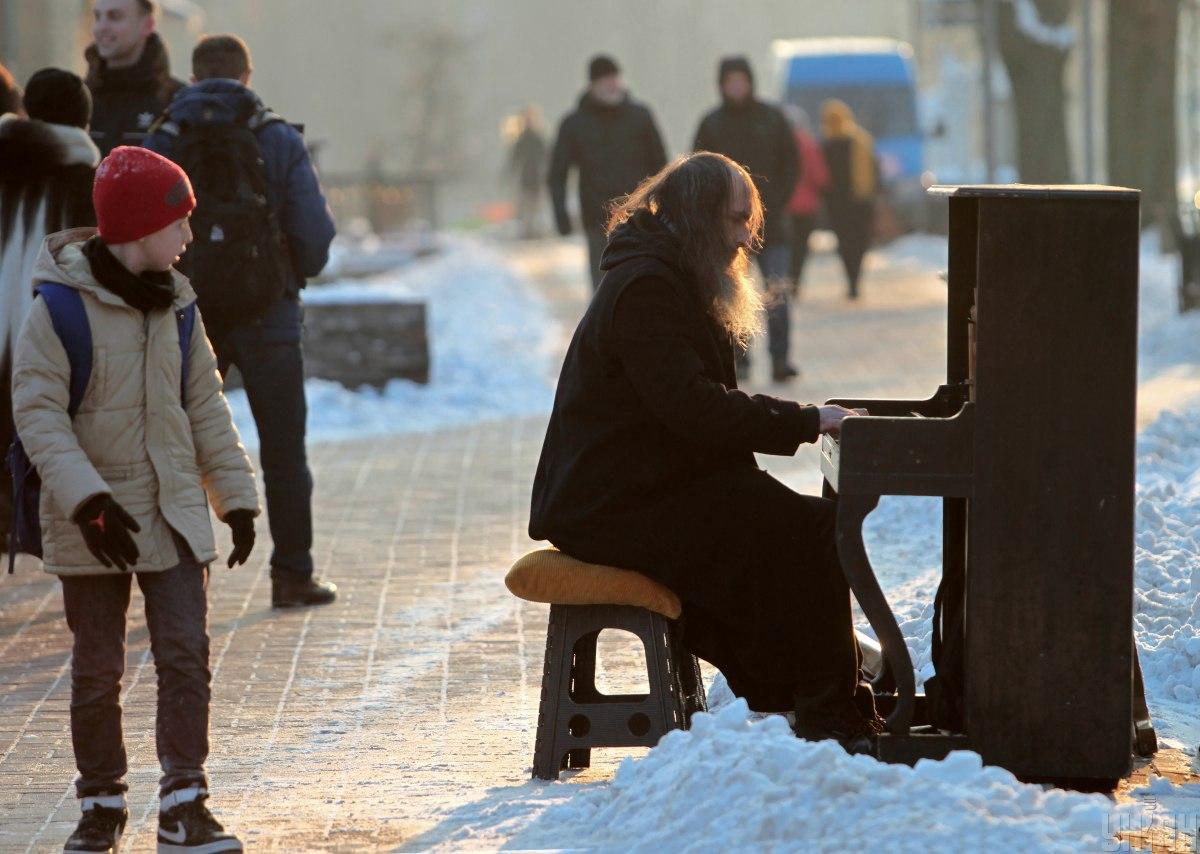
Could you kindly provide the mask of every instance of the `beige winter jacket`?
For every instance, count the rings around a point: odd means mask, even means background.
[[[171,528],[184,538],[199,563],[211,563],[217,555],[206,494],[221,520],[232,510],[259,510],[253,469],[231,419],[212,350],[199,317],[190,342],[187,405],[181,407],[181,352],[175,313],[196,299],[186,277],[175,272],[176,297],[173,310],[154,310],[146,316],[97,283],[80,248],[95,229],[76,229],[47,236],[35,266],[34,281],[59,281],[82,292],[93,339],[93,367],[87,388],[74,421],[67,415],[70,369],[66,351],[55,331],[43,301],[36,300],[19,336],[14,356],[13,405],[16,430],[42,479],[41,514],[45,570],[58,575],[113,574],[93,558],[72,518],[81,505],[98,494],[110,494],[142,527],[135,539],[141,556],[134,571],[162,571],[180,563]]]

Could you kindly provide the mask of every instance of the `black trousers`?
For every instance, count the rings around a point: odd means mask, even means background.
[[[585,535],[553,540],[561,550],[583,560],[625,567],[651,576],[675,592],[683,600],[684,644],[695,654],[720,669],[735,692],[757,711],[791,711],[796,691],[812,693],[829,689],[831,694],[852,698],[860,676],[860,652],[854,639],[849,588],[836,553],[834,530],[836,506],[832,500],[796,493],[761,470],[749,467],[701,476],[619,520],[600,521]]]
[[[589,270],[593,292],[599,287],[603,274],[600,268],[603,253],[607,245],[608,239],[602,226],[585,226],[585,231],[588,253]]]

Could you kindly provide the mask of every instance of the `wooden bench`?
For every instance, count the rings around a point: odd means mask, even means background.
[[[533,777],[555,781],[563,768],[588,768],[592,747],[653,747],[668,730],[689,727],[692,714],[707,708],[698,660],[682,647],[677,621],[682,611],[678,597],[664,586],[634,571],[582,562],[552,548],[530,552],[515,563],[505,579],[510,592],[525,600],[551,604],[533,766]],[[624,630],[637,636],[644,644],[649,694],[602,695],[595,683],[597,638],[604,629]]]

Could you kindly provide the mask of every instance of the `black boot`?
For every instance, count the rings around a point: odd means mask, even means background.
[[[220,854],[243,851],[242,843],[234,834],[227,832],[206,807],[207,791],[202,788],[191,788],[170,793],[162,799],[157,836],[157,854]]]
[[[811,741],[834,739],[850,754],[874,754],[875,738],[884,731],[883,722],[874,711],[871,697],[871,715],[865,715],[860,709],[856,694],[851,694],[842,689],[840,682],[826,684],[814,690],[796,691],[796,719],[794,729],[798,737]]]
[[[96,802],[98,797],[86,797],[81,800],[82,815],[75,830],[64,845],[64,854],[116,854],[119,850],[121,837],[128,820],[129,814],[122,795],[100,796],[103,800],[113,802],[113,806],[102,806]],[[121,806],[114,806],[119,800]]]
[[[327,604],[336,600],[337,586],[332,582],[318,580],[311,578],[295,579],[272,577],[272,607],[280,608]]]

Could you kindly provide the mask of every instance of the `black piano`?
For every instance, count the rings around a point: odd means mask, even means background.
[[[1156,743],[1144,700],[1133,641],[1135,434],[1138,284],[1139,192],[1116,187],[1008,185],[933,188],[949,205],[947,381],[927,400],[834,400],[829,402],[867,409],[871,417],[846,419],[839,439],[822,438],[823,493],[837,501],[837,545],[851,588],[881,642],[886,666],[873,682],[889,731],[877,742],[880,760],[909,762],[965,748],[1025,779],[1110,783],[1130,772],[1133,752],[1152,754]],[[869,562],[862,538],[862,523],[883,495],[943,497],[943,575],[935,605],[933,652],[936,675],[917,696],[910,654]]]

